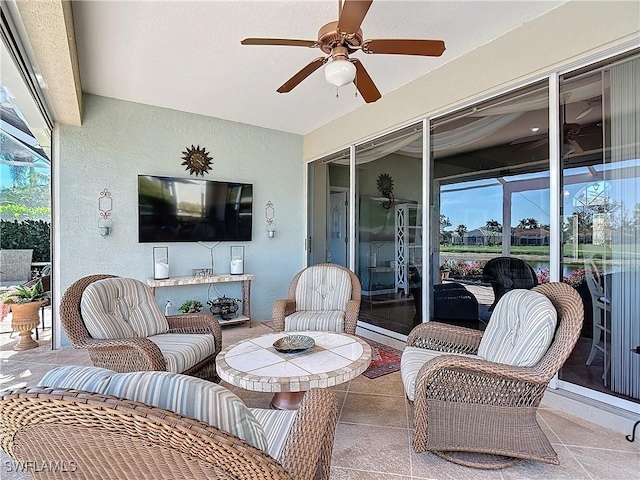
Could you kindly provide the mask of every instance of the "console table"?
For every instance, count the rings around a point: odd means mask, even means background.
[[[228,275],[212,275],[201,277],[195,277],[191,276],[185,277],[174,277],[159,280],[148,278],[147,283],[155,296],[155,289],[161,287],[169,287],[223,283],[240,282],[242,289],[242,315],[226,320],[219,319],[220,326],[248,322],[250,327],[250,288],[254,275],[250,274],[234,275],[226,274]]]

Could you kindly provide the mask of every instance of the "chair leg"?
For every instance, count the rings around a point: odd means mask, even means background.
[[[42,306],[40,312],[42,328],[43,332],[45,328],[45,313],[44,306]],[[35,330],[35,334],[36,340],[39,340],[39,332],[40,324],[36,326]]]
[[[602,377],[604,387],[608,386],[610,369],[611,353],[608,347],[608,341],[610,344],[610,339],[607,334],[611,332],[607,327],[607,323],[608,319],[607,310],[603,310],[603,345],[602,349],[604,357],[603,366],[604,369]]]
[[[598,306],[594,304],[592,312],[593,317],[592,340],[592,344],[591,349],[585,365],[590,366],[598,350],[600,350],[599,345],[601,337],[601,314],[602,310]]]

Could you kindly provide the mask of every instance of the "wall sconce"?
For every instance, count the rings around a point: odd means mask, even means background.
[[[275,212],[273,203],[269,200],[266,205],[265,212],[266,221],[268,238],[274,238],[276,229],[275,218]]]
[[[99,200],[99,204],[100,218],[98,222],[99,234],[104,238],[108,237],[111,232],[113,224],[111,217],[112,207],[112,201],[111,194],[106,188],[100,193]]]

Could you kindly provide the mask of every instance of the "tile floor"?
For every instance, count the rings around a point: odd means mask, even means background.
[[[599,427],[575,417],[549,408],[539,408],[540,422],[559,456],[561,466],[553,466],[527,461],[511,468],[495,471],[477,470],[451,464],[429,453],[415,454],[411,448],[411,407],[405,400],[399,372],[371,380],[361,376],[347,384],[334,387],[339,400],[339,416],[332,459],[331,480],[470,479],[612,479],[640,479],[640,442],[629,443],[622,434]],[[18,353],[12,350],[16,337],[10,338],[7,320],[0,324],[0,389],[36,384],[45,372],[57,365],[76,364],[90,364],[88,356],[83,350],[50,350],[50,329],[44,331],[40,348]],[[223,342],[225,346],[239,340],[272,331],[262,324],[254,324],[252,329],[245,326],[228,326],[223,329]],[[229,387],[251,407],[268,407],[271,395],[246,391],[236,387]],[[0,456],[0,478],[17,480],[25,477],[7,471],[8,456],[2,452]]]

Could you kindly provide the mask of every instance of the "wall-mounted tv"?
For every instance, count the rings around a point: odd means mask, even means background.
[[[162,242],[233,241],[250,241],[252,236],[252,198],[253,188],[252,184],[142,175],[138,175],[138,213],[139,243]]]

